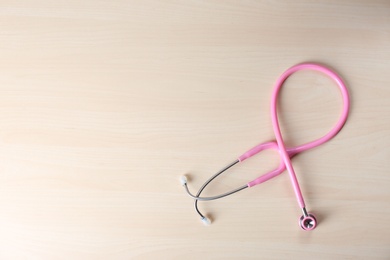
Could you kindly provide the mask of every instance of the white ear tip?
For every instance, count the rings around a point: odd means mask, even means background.
[[[204,218],[201,218],[201,222],[202,221],[204,225],[209,226],[211,224],[211,220],[206,217],[202,217]]]
[[[187,177],[183,175],[182,177],[181,175],[180,181],[183,186],[186,184],[187,184]]]

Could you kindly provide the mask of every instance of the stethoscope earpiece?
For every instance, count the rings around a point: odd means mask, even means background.
[[[211,225],[211,220],[210,219],[206,217],[202,217],[201,220],[205,226],[207,226]]]
[[[180,177],[180,181],[182,185],[183,186],[187,184],[187,180],[188,181],[186,176],[184,175]]]
[[[304,63],[293,66],[284,72],[276,82],[271,100],[271,116],[274,133],[276,138],[276,142],[268,142],[260,144],[254,147],[240,156],[233,162],[212,176],[203,184],[195,195],[189,191],[186,177],[182,175],[180,182],[187,192],[194,200],[194,206],[202,221],[206,226],[212,222],[200,212],[198,208],[198,201],[206,201],[219,199],[243,190],[265,182],[279,175],[287,169],[294,191],[298,203],[303,213],[299,220],[299,224],[302,229],[307,231],[312,230],[317,227],[317,221],[314,215],[307,213],[305,204],[294,169],[291,162],[291,158],[298,153],[305,151],[318,146],[328,141],[336,135],[341,129],[346,121],[349,110],[349,97],[347,88],[341,78],[333,71],[321,65],[308,63]],[[277,113],[277,98],[281,87],[286,79],[294,73],[304,69],[315,70],[323,73],[332,78],[337,84],[341,92],[343,100],[343,108],[341,116],[332,130],[324,136],[318,139],[296,147],[286,147],[282,137],[279,125]],[[234,190],[216,196],[206,197],[199,197],[208,184],[227,170],[237,164],[267,149],[274,149],[278,151],[282,159],[278,168],[263,175]]]

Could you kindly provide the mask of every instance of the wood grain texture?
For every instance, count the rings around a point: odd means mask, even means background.
[[[390,259],[390,175],[389,171],[390,127],[390,1],[179,1],[57,1],[38,0],[4,1],[0,2],[0,259]],[[195,190],[208,177],[254,145],[273,139],[269,109],[270,96],[274,80],[288,67],[304,61],[320,62],[338,71],[346,81],[351,93],[351,112],[348,122],[338,136],[328,143],[294,158],[293,162],[309,209],[317,215],[320,223],[314,232],[302,232],[296,223],[300,215],[287,174],[223,200],[200,204],[201,209],[209,214],[215,222],[209,227],[203,227],[193,210],[192,200],[185,195],[178,178],[185,173],[191,178],[190,189]],[[299,72],[287,81],[281,95],[280,118],[288,145],[300,144],[325,134],[336,121],[342,105],[337,88],[328,78],[313,72]],[[276,166],[279,160],[274,152],[266,152],[234,169],[204,193],[210,195],[237,187]]]

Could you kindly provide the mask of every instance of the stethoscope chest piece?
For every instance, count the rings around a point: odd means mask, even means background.
[[[302,229],[306,231],[309,231],[314,229],[317,225],[317,221],[314,215],[312,214],[308,214],[307,216],[303,215],[301,217],[299,221],[299,224]]]

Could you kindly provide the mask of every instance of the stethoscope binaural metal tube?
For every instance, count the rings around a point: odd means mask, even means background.
[[[194,208],[201,218],[202,221],[207,225],[211,223],[211,221],[207,218],[199,211],[198,206],[198,201],[207,201],[219,199],[230,195],[240,191],[246,188],[248,188],[248,185],[244,185],[238,188],[233,190],[216,196],[208,197],[200,197],[200,196],[202,192],[206,187],[209,184],[216,178],[230,168],[239,163],[239,160],[236,160],[212,176],[199,188],[198,192],[194,196],[189,190],[187,184],[187,180],[185,176],[182,176],[181,182],[189,196],[193,198],[194,198]]]
[[[349,98],[348,91],[341,77],[331,70],[319,64],[307,63],[303,63],[294,66],[285,71],[276,82],[271,100],[271,112],[272,124],[276,139],[276,142],[270,142],[259,144],[243,154],[235,161],[208,179],[200,188],[195,196],[189,191],[186,178],[182,177],[181,181],[187,192],[195,201],[194,203],[195,209],[205,224],[211,223],[198,209],[197,204],[199,200],[213,200],[225,197],[240,191],[246,188],[255,186],[277,176],[287,169],[294,191],[298,204],[301,209],[303,214],[299,219],[299,223],[302,229],[307,230],[311,230],[316,227],[317,221],[314,215],[307,212],[303,196],[293,167],[291,163],[291,159],[294,155],[318,146],[328,141],[336,135],[341,129],[345,123],[349,112]],[[343,108],[342,113],[338,121],[331,131],[324,136],[318,139],[296,147],[286,147],[283,140],[280,130],[277,113],[277,101],[279,92],[285,80],[294,73],[300,70],[313,70],[321,72],[335,81],[341,92],[343,100]],[[253,156],[266,149],[274,149],[278,151],[282,159],[278,168],[259,177],[236,189],[220,195],[209,197],[200,197],[200,195],[208,184],[221,174],[238,163],[243,161]]]

